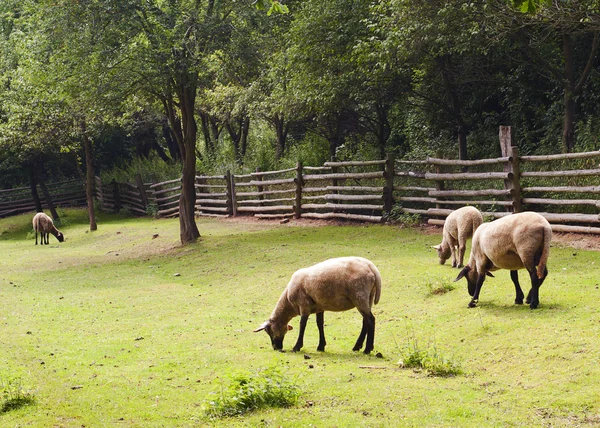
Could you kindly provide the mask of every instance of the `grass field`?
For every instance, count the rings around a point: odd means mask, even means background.
[[[458,270],[439,265],[431,245],[439,243],[442,234],[388,226],[280,224],[223,220],[197,220],[203,238],[194,245],[179,247],[179,220],[134,219],[100,214],[98,230],[89,234],[84,212],[65,211],[64,244],[50,237],[51,246],[34,246],[29,215],[0,220],[0,392],[30,396],[35,403],[0,413],[0,426],[71,427],[131,426],[136,427],[255,426],[289,427],[404,426],[416,427],[593,426],[600,425],[600,253],[553,245],[549,263],[550,274],[540,291],[540,309],[514,305],[514,289],[506,270],[485,281],[478,308],[467,309],[469,298],[464,280],[448,293],[436,294],[436,288],[449,288]],[[289,352],[296,339],[299,317],[291,321],[295,329],[285,338],[283,354],[272,350],[267,334],[251,332],[267,319],[293,271],[333,256],[362,255],[377,264],[383,277],[382,299],[373,311],[377,321],[374,352],[368,356],[350,351],[361,328],[359,312],[325,313],[326,353],[316,353],[318,335],[313,316],[309,321],[302,353]],[[295,407],[261,410],[237,417],[210,419],[204,409],[211,392],[224,390],[235,375],[271,368],[280,370],[299,387],[301,395]],[[427,370],[403,369],[399,363],[413,349],[434,353],[461,367],[463,374],[451,377],[432,376]],[[521,272],[525,293],[530,288],[526,274]]]

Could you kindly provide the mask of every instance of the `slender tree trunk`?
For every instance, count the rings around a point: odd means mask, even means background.
[[[97,230],[97,226],[95,216],[94,203],[93,196],[95,175],[94,172],[92,154],[91,142],[87,134],[86,124],[83,120],[80,125],[82,133],[86,167],[86,195],[90,226],[90,231],[94,231]]]
[[[38,176],[38,182],[39,184],[49,209],[52,217],[55,222],[59,222],[60,218],[53,202],[49,191],[47,187],[44,179],[40,176]]]
[[[276,160],[280,160],[285,153],[286,141],[289,128],[285,120],[284,115],[275,115],[272,120],[272,122],[274,125],[276,133]]]
[[[450,109],[452,113],[456,127],[457,137],[458,141],[459,157],[460,160],[468,160],[467,141],[467,128],[462,115],[460,99],[456,91],[455,86],[450,75],[450,70],[451,66],[449,57],[445,56],[438,60],[438,64],[440,68],[443,80],[447,91],[451,101]]]
[[[575,114],[576,110],[575,97],[581,94],[588,77],[591,72],[600,41],[599,37],[600,33],[595,31],[587,62],[577,82],[575,81],[574,60],[574,43],[570,34],[562,34],[564,68],[563,72],[564,108],[564,115],[562,141],[563,147],[566,152],[572,152],[575,145]]]
[[[196,87],[192,82],[181,83],[176,86],[179,102],[179,106],[181,113],[181,119],[177,116],[174,101],[170,96],[162,100],[182,156],[182,187],[179,202],[180,240],[185,245],[196,241],[200,236],[195,220],[195,208],[196,196],[195,185],[196,163],[196,148],[197,126],[194,115],[194,110]]]
[[[247,150],[247,145],[249,129],[250,119],[248,116],[245,116],[242,122],[240,147],[241,151],[241,160],[242,164],[243,164]]]
[[[37,191],[37,186],[36,175],[34,170],[35,166],[31,166],[30,177],[30,182],[31,194],[36,208],[36,212],[43,212],[43,209],[41,201],[39,195]]]

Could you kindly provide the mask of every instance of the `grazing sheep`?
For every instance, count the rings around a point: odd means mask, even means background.
[[[318,351],[324,351],[326,343],[324,333],[324,311],[345,311],[356,307],[363,317],[362,329],[353,350],[360,351],[366,336],[365,354],[369,354],[374,348],[375,318],[371,311],[372,304],[379,302],[381,291],[381,276],[375,265],[369,260],[359,257],[343,257],[330,259],[307,268],[300,269],[295,272],[279,300],[269,319],[254,331],[265,330],[271,339],[274,350],[282,350],[284,335],[293,328],[287,324],[295,316],[301,316],[299,336],[292,352],[298,352],[303,346],[303,337],[309,315],[315,312],[319,333]]]
[[[443,239],[441,244],[432,247],[437,250],[440,264],[444,264],[449,257],[452,256],[452,267],[462,267],[466,248],[466,241],[473,236],[474,232],[483,222],[483,217],[479,210],[470,206],[466,206],[453,211],[446,219],[443,229]],[[458,247],[458,257],[456,255]]]
[[[508,269],[516,291],[515,304],[523,304],[524,295],[518,280],[518,270],[524,268],[528,271],[531,279],[532,287],[527,296],[526,301],[533,310],[539,305],[539,288],[544,281],[548,273],[546,265],[548,259],[552,234],[551,226],[545,218],[539,214],[532,212],[524,212],[517,214],[512,214],[489,223],[482,224],[476,231],[473,237],[471,253],[469,263],[461,270],[455,282],[466,276],[468,284],[468,292],[473,297],[468,307],[475,307],[478,301],[480,291],[486,275],[494,277],[490,272],[499,269]]]
[[[38,232],[40,233],[41,239],[41,245],[49,244],[49,234],[54,235],[59,242],[64,242],[64,236],[54,225],[52,220],[49,216],[44,213],[37,213],[34,217],[32,221],[34,231],[36,240],[35,244],[38,245]]]

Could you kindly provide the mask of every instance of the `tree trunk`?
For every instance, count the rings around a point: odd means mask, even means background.
[[[91,142],[88,138],[85,121],[82,121],[80,125],[82,133],[86,167],[86,195],[90,226],[90,231],[94,231],[97,230],[94,207],[93,194],[95,177],[93,165]]]
[[[43,212],[43,208],[42,205],[37,189],[36,175],[34,170],[35,166],[31,166],[30,177],[30,185],[32,197],[36,208],[36,212]]]
[[[196,163],[196,148],[197,126],[194,115],[194,108],[196,92],[193,75],[190,80],[176,85],[177,93],[181,115],[181,120],[177,114],[174,99],[170,94],[162,100],[174,135],[179,147],[182,157],[182,185],[179,203],[180,239],[183,245],[195,242],[200,236],[195,220],[195,208],[196,196],[195,185]]]
[[[280,160],[285,153],[285,149],[287,136],[288,132],[288,126],[286,123],[283,115],[275,115],[272,120],[272,122],[274,125],[276,133],[276,160]]]
[[[599,32],[595,31],[587,62],[577,82],[575,82],[574,61],[574,43],[570,34],[562,34],[563,46],[563,53],[564,69],[563,73],[564,107],[564,115],[562,141],[563,147],[566,152],[572,152],[575,145],[575,109],[576,111],[575,97],[581,94],[586,81],[592,69],[599,43]]]
[[[45,181],[42,177],[38,176],[38,182],[39,184],[49,209],[52,217],[55,222],[59,222],[60,218],[53,203],[51,196],[47,187]]]

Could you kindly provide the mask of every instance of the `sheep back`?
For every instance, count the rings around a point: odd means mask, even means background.
[[[473,236],[475,231],[483,222],[483,217],[481,213],[477,208],[470,206],[465,206],[454,211],[448,215],[444,224],[443,233],[444,239],[451,237],[456,241],[459,241],[460,237],[464,237],[465,240]]]
[[[492,222],[482,224],[476,231],[473,237],[470,266],[476,265],[477,271],[489,270],[486,265],[490,262],[498,269],[518,270],[524,268],[531,270],[537,265],[537,274],[541,279],[548,258],[552,231],[549,222],[540,214],[533,212],[524,212],[506,216]]]
[[[297,314],[307,314],[326,311],[345,311],[356,307],[360,310],[370,311],[371,306],[378,303],[381,295],[381,276],[374,264],[365,258],[357,257],[341,257],[327,260],[307,268],[300,269],[294,273],[284,293],[285,298],[291,305],[297,307]]]

